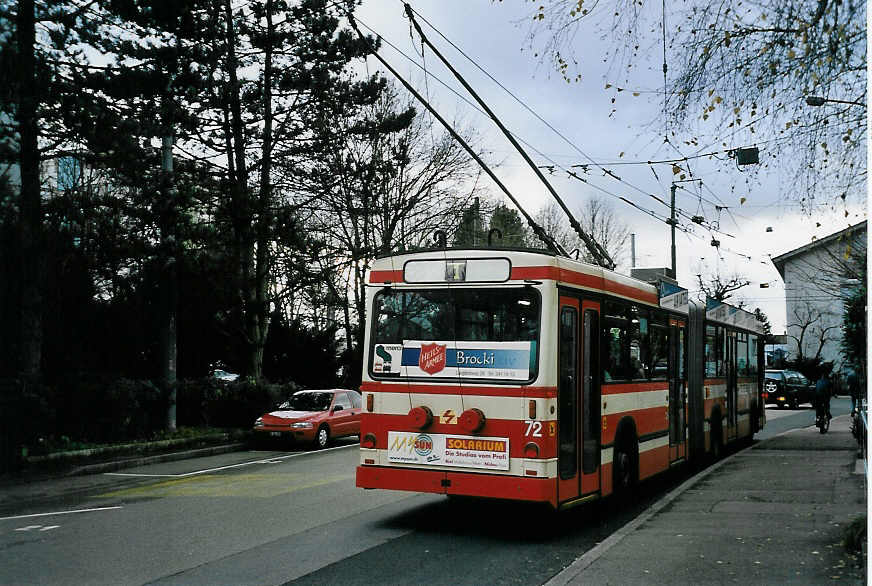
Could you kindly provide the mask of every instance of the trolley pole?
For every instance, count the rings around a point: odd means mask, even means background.
[[[676,265],[676,246],[675,242],[676,210],[675,206],[676,184],[672,182],[671,187],[671,202],[670,206],[671,214],[670,218],[671,236],[671,262],[672,278],[677,280]]]

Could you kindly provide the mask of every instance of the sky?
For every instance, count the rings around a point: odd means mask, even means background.
[[[603,58],[613,44],[609,36],[591,28],[581,30],[572,43],[581,81],[568,84],[550,63],[540,63],[528,40],[529,24],[539,3],[520,0],[411,0],[410,4],[438,33],[420,22],[430,41],[446,56],[513,134],[521,140],[537,165],[599,164],[623,180],[619,181],[593,166],[585,184],[559,170],[546,176],[571,210],[579,209],[586,199],[596,194],[606,200],[636,236],[636,267],[667,267],[670,263],[669,225],[617,198],[623,197],[664,218],[670,210],[650,196],[669,202],[672,165],[625,164],[634,161],[656,161],[721,150],[723,137],[712,137],[691,148],[674,139],[675,147],[664,143],[664,119],[655,90],[662,89],[662,39],[656,32],[642,40],[642,54],[647,55],[627,77]],[[776,334],[785,331],[784,284],[770,259],[867,218],[866,202],[838,210],[822,204],[805,213],[793,199],[790,176],[779,176],[776,164],[757,174],[739,169],[731,158],[695,158],[689,167],[696,182],[682,182],[676,192],[676,207],[719,226],[720,233],[693,226],[693,236],[677,230],[677,276],[681,285],[695,292],[698,288],[696,275],[740,275],[752,282],[729,301],[744,300],[749,308],[759,307],[768,316]],[[401,0],[364,0],[356,15],[360,24],[384,38],[380,54],[447,118],[473,129],[489,163],[499,163],[495,172],[531,215],[552,201],[552,197],[490,119],[459,97],[475,102],[429,49],[423,51],[417,34],[412,38]],[[730,136],[730,148],[753,145],[755,136]],[[382,69],[372,57],[365,66],[370,73]],[[516,101],[482,71],[486,72],[523,102]],[[489,190],[496,200],[506,199],[494,184]],[[455,50],[439,32],[469,56],[473,63]],[[615,94],[614,86],[629,85],[631,90]],[[718,248],[711,246],[713,237],[721,242]],[[761,163],[768,153],[761,148]]]

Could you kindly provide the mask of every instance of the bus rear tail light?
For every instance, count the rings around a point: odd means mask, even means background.
[[[486,419],[482,411],[476,408],[468,409],[462,413],[459,419],[460,426],[470,433],[474,433],[479,431],[484,427]]]
[[[374,406],[374,396],[372,393],[368,393],[366,397],[366,408],[368,412],[373,412]]]
[[[528,407],[528,419],[532,420],[536,420],[537,409],[535,400],[529,400]]]
[[[526,444],[524,450],[524,454],[526,458],[531,459],[539,457],[539,447],[535,442],[530,442]]]
[[[433,420],[433,415],[431,410],[425,406],[419,406],[411,409],[408,415],[411,421],[410,424],[411,426],[419,429],[423,429],[429,426]]]
[[[360,443],[361,447],[366,448],[372,449],[376,447],[377,440],[375,435],[371,433],[366,433],[362,438]]]

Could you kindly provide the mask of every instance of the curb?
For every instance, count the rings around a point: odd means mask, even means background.
[[[707,467],[690,478],[674,489],[634,519],[623,526],[603,541],[579,557],[572,563],[543,584],[543,586],[567,586],[574,583],[580,574],[613,547],[618,544],[626,537],[693,486],[713,473],[737,456],[748,450],[754,449],[756,445],[749,445]],[[762,441],[767,441],[776,437],[809,428],[798,428],[785,431]]]
[[[66,476],[70,476],[103,473],[133,467],[158,463],[175,461],[199,457],[233,452],[242,450],[246,448],[246,443],[240,442],[202,448],[180,452],[175,452],[150,456],[145,456],[92,464],[77,467],[66,473]]]
[[[748,446],[707,467],[678,486],[634,519],[626,524],[593,548],[585,553],[549,580],[542,586],[566,586],[570,584],[587,568],[610,549],[619,543],[641,525],[646,522],[690,488],[724,465],[732,459],[745,451],[753,448],[753,446]]]

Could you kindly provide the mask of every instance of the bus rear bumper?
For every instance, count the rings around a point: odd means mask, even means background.
[[[416,469],[362,465],[357,467],[356,484],[359,488],[401,490],[441,494],[483,497],[534,502],[547,502],[556,508],[556,478],[527,478],[515,476],[452,472]]]

